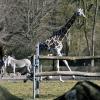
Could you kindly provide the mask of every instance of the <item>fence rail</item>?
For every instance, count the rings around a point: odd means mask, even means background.
[[[41,60],[79,60],[92,59],[100,59],[100,56],[73,56],[75,57],[67,56],[46,56],[40,55],[39,58]]]
[[[99,73],[86,72],[74,71],[70,72],[72,71],[58,71],[60,72],[56,71],[51,71],[53,72],[42,72],[36,73],[36,77],[47,76],[60,76],[58,75],[65,76],[72,76],[73,75],[78,76],[91,77],[100,77],[100,73],[98,72]]]

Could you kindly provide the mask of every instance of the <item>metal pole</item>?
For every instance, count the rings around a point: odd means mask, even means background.
[[[35,60],[36,58],[34,54],[33,65],[33,99],[35,100],[36,96],[36,90],[35,92],[36,87],[35,74]]]
[[[39,73],[39,43],[37,43],[36,48],[36,62],[35,60],[36,64],[36,68],[34,69],[36,69],[36,73]],[[40,82],[39,77],[36,77],[36,97],[39,97],[39,88]]]

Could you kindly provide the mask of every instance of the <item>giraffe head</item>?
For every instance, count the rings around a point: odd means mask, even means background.
[[[77,13],[78,16],[82,16],[86,18],[85,13],[84,15],[83,9],[79,8],[78,8],[76,13]]]

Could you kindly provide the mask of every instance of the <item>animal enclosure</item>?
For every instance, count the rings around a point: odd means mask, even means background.
[[[35,100],[36,96],[37,96],[41,95],[39,94],[40,92],[39,93],[40,85],[39,87],[40,83],[39,79],[40,81],[39,77],[44,76],[74,76],[72,75],[76,76],[91,77],[100,77],[100,74],[98,73],[93,73],[85,72],[71,71],[73,70],[65,71],[57,71],[51,72],[53,71],[49,72],[39,72],[40,66],[40,61],[41,59],[45,60],[49,59],[47,60],[69,60],[84,59],[82,60],[87,59],[100,59],[100,56],[92,56],[78,57],[69,57],[55,56],[43,56],[39,55],[39,42],[36,46],[36,55],[34,55],[34,59],[33,70],[34,68],[33,75],[33,92],[34,94],[33,95]],[[74,80],[76,78],[75,76]],[[59,64],[58,65],[59,67]]]

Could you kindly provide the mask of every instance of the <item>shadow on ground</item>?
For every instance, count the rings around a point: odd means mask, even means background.
[[[0,100],[24,100],[12,94],[5,88],[0,86]]]

